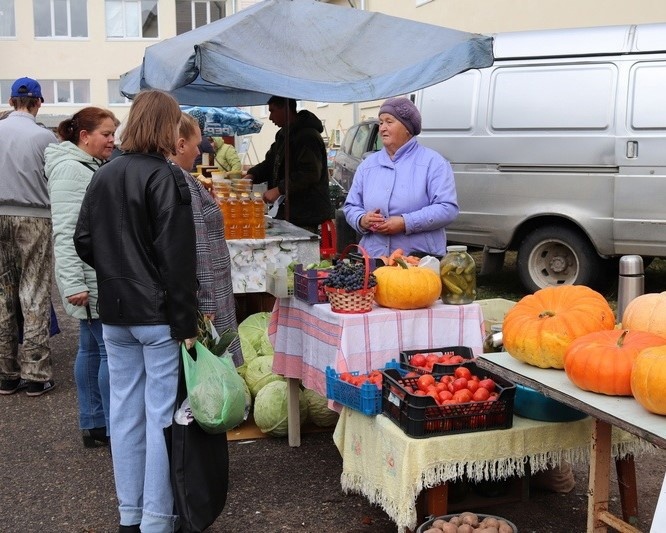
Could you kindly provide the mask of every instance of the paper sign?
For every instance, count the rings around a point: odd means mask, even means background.
[[[666,531],[666,474],[662,485],[656,508],[651,527],[650,533],[662,533]]]

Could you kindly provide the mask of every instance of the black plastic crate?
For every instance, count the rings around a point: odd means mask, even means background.
[[[400,352],[400,364],[401,368],[419,373],[428,373],[430,371],[422,367],[412,365],[411,361],[414,355],[421,354],[439,353],[457,355],[463,358],[463,361],[451,364],[436,363],[432,369],[432,373],[444,373],[450,368],[454,369],[461,364],[473,362],[474,358],[473,350],[469,347],[465,346],[450,346],[446,347],[413,350],[407,350]]]
[[[382,413],[394,422],[408,435],[416,438],[500,429],[512,428],[513,418],[513,407],[516,388],[513,383],[499,376],[481,369],[474,363],[465,363],[471,372],[483,379],[490,378],[495,381],[499,395],[495,401],[473,402],[457,404],[438,405],[432,397],[416,395],[407,391],[403,385],[408,385],[416,389],[417,377],[404,377],[394,369],[383,370],[382,405]],[[456,369],[452,368],[444,372],[432,374],[437,381],[444,375],[453,375]]]

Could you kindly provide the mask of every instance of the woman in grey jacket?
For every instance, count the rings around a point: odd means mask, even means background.
[[[56,282],[67,314],[79,320],[79,344],[74,366],[79,408],[79,423],[85,448],[108,444],[109,412],[109,380],[107,356],[102,336],[102,326],[97,311],[97,285],[95,271],[78,257],[74,245],[73,236],[82,201],[93,174],[109,157],[114,146],[114,137],[117,121],[113,113],[107,110],[95,107],[86,107],[59,124],[58,133],[63,142],[47,146],[45,153],[45,167],[51,204],[54,244]]]

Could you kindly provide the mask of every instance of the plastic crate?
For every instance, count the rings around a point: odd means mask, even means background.
[[[405,389],[403,383],[416,388],[417,377],[402,377],[399,372],[393,369],[383,370],[382,405],[382,412],[395,423],[408,435],[416,438],[500,429],[512,428],[514,402],[516,387],[512,382],[479,368],[474,362],[465,364],[473,374],[494,380],[498,388],[499,396],[495,401],[473,402],[439,406],[432,397],[412,394]],[[451,375],[455,372],[453,368],[442,373],[432,373],[436,380],[445,375]]]
[[[288,269],[280,267],[271,269],[267,268],[266,277],[266,292],[278,298],[285,298],[294,296],[294,276],[290,275]]]
[[[401,368],[419,373],[429,373],[427,369],[410,364],[413,356],[417,354],[422,354],[437,353],[458,355],[464,358],[463,364],[474,361],[474,355],[471,347],[461,346],[450,346],[446,347],[413,350],[408,350],[400,352],[400,364]],[[461,363],[456,363],[451,365],[440,363],[436,363],[433,367],[432,372],[437,373],[444,373],[448,369],[458,367]]]
[[[330,270],[321,270],[311,269],[305,270],[302,264],[295,265],[294,278],[294,296],[299,299],[310,304],[328,303],[328,299],[322,281],[328,277]]]
[[[483,316],[485,332],[490,333],[493,325],[501,325],[506,314],[517,302],[501,298],[494,298],[492,299],[477,300],[476,303],[478,303],[481,308]]]
[[[326,394],[327,398],[365,414],[371,416],[382,413],[382,389],[371,383],[365,383],[359,387],[340,379],[340,375],[330,366],[326,368]],[[383,370],[392,369],[400,377],[399,367],[399,363],[393,359]],[[359,372],[349,372],[353,375],[359,375]]]

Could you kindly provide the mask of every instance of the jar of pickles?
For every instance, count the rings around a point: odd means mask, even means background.
[[[467,304],[473,302],[476,297],[476,267],[474,259],[468,254],[466,246],[453,246],[447,246],[447,253],[442,259],[440,263],[440,274],[442,282],[442,301],[446,304]]]

